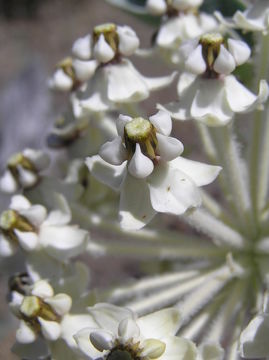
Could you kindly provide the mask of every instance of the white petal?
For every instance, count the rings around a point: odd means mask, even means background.
[[[94,47],[94,57],[100,62],[106,63],[113,59],[113,58],[115,55],[115,53],[108,43],[107,43],[103,34],[101,34],[99,38]]]
[[[169,336],[171,337],[165,337],[161,339],[163,340],[166,345],[165,353],[164,354],[160,359],[161,360],[197,360],[197,352],[196,347],[194,343],[186,339],[179,337],[173,336]],[[210,360],[206,358],[202,360]]]
[[[119,49],[120,53],[126,56],[128,56],[132,55],[139,46],[139,40],[135,32],[128,26],[117,26],[117,31],[119,38]]]
[[[202,360],[222,360],[224,356],[224,351],[219,344],[215,343],[203,343],[199,348],[199,350]]]
[[[23,150],[23,155],[33,163],[35,167],[38,171],[42,170],[48,167],[50,160],[49,156],[45,153],[42,151],[35,150],[28,148]]]
[[[148,11],[153,15],[162,15],[166,12],[167,6],[165,0],[147,0],[146,5]]]
[[[134,316],[131,310],[126,308],[106,303],[100,303],[88,308],[88,310],[100,327],[107,330],[116,335],[118,334],[118,328],[119,324],[123,319],[128,318],[133,318]]]
[[[154,168],[154,165],[151,159],[150,159],[141,152],[141,150],[140,146],[137,142],[135,152],[131,160],[128,165],[128,170],[132,176],[136,178],[141,179],[145,178],[151,174]]]
[[[145,316],[140,317],[137,321],[137,323],[140,329],[141,335],[145,338],[150,338],[161,339],[166,336],[175,335],[179,328],[181,321],[181,316],[178,310],[174,308],[169,308],[160,310]]]
[[[132,339],[135,340],[140,335],[140,331],[139,328],[134,319],[130,318],[125,318],[127,319],[123,319],[119,324],[118,330],[118,334],[123,342],[127,342]]]
[[[215,179],[218,175],[222,168],[218,166],[214,166],[199,162],[190,160],[182,157],[178,157],[178,158],[174,160],[170,163],[172,167],[181,171],[187,175],[197,186],[202,186],[207,185],[214,181]]]
[[[109,350],[113,348],[115,337],[112,333],[106,330],[100,329],[101,330],[97,330],[90,333],[90,337],[89,337],[92,344],[95,348],[101,352],[105,350]]]
[[[127,175],[122,188],[120,199],[120,224],[122,228],[129,230],[138,230],[144,226],[152,220],[156,213],[151,204],[149,193],[148,185],[144,179],[139,179],[135,178],[130,175]]]
[[[18,164],[17,169],[19,173],[19,181],[22,187],[27,188],[31,187],[37,183],[38,179],[38,176],[33,172],[25,169],[21,166],[19,165]]]
[[[40,280],[35,283],[33,289],[31,293],[36,296],[43,298],[52,297],[54,294],[53,288],[50,286],[48,282],[44,280]]]
[[[14,254],[16,250],[16,245],[14,244],[7,238],[1,233],[0,234],[0,257],[8,257]]]
[[[50,88],[62,91],[69,91],[71,90],[73,86],[73,82],[72,78],[67,75],[62,69],[57,69],[53,76],[49,81],[49,87],[52,87]]]
[[[185,61],[186,60],[189,58],[189,57],[191,53],[192,53],[198,48],[199,44],[198,39],[190,39],[190,40],[183,42],[179,49],[180,53]],[[199,54],[199,51],[198,52]]]
[[[82,60],[86,60],[90,59],[91,55],[91,44],[92,42],[91,35],[85,35],[87,36],[77,39],[74,43],[72,49],[72,53],[77,57]]]
[[[71,308],[72,304],[72,300],[71,297],[66,294],[58,294],[54,296],[46,299],[45,298],[45,302],[50,305],[51,305],[58,315],[62,316],[67,313],[68,313]]]
[[[165,136],[157,133],[156,135],[157,137],[158,143],[157,150],[162,160],[167,161],[173,160],[177,157],[183,152],[184,148],[183,144],[177,139],[172,137]]]
[[[242,357],[249,358],[264,358],[268,356],[269,352],[268,332],[269,330],[269,315],[263,314],[264,315],[259,315],[254,318],[248,325],[241,334],[240,339],[240,353]]]
[[[172,83],[178,75],[177,70],[170,75],[161,77],[152,78],[144,77],[143,75],[143,79],[147,86],[150,91],[153,91],[161,89],[166,87]]]
[[[38,320],[41,326],[41,331],[43,335],[46,339],[51,341],[55,341],[60,337],[61,331],[61,325],[56,322],[52,321],[48,321],[38,317]]]
[[[75,226],[42,226],[40,230],[39,237],[40,244],[44,247],[45,251],[51,256],[58,260],[63,262],[70,258],[78,255],[84,251],[86,247],[88,238],[88,232],[80,229]]]
[[[10,171],[9,170],[5,170],[5,171],[1,177],[0,180],[0,190],[7,193],[13,193],[18,190],[18,186],[17,182]]]
[[[172,130],[172,121],[170,116],[166,111],[160,110],[156,113],[156,114],[149,117],[150,122],[151,122],[158,132],[159,132],[164,135],[169,136]]]
[[[97,155],[98,156],[89,157],[86,159],[86,163],[92,175],[100,181],[114,190],[117,191],[121,188],[123,180],[126,174],[126,169],[127,161],[118,166],[111,165],[104,161],[101,157]]]
[[[89,80],[93,75],[95,72],[95,71],[99,64],[98,63],[96,60],[87,61],[83,61],[76,59],[74,60],[73,61],[73,66],[76,76],[77,79],[82,82]]]
[[[99,154],[103,160],[111,164],[112,165],[120,165],[126,160],[127,156],[127,152],[124,146],[123,147],[122,138],[119,136],[113,140],[109,142],[107,142],[103,145],[102,146],[99,152]]]
[[[237,80],[234,76],[230,75],[232,76],[227,76],[225,79],[225,89],[228,103],[231,109],[235,112],[242,112],[246,111],[256,103],[257,97],[251,92],[243,85],[239,82]]]
[[[119,103],[134,102],[140,101],[146,99],[149,95],[149,89],[147,84],[144,78],[134,67],[128,60],[124,59],[118,64],[114,64],[107,66],[105,70],[107,75],[108,81],[107,95],[109,100],[115,102]]]
[[[213,67],[216,72],[221,74],[225,74],[225,75],[229,74],[235,69],[236,65],[234,58],[231,54],[223,45],[220,46],[220,51],[214,63]]]
[[[141,357],[143,358],[150,359],[160,359],[161,357],[164,353],[166,348],[166,344],[163,342],[159,340],[150,338],[143,341],[141,345],[143,349],[141,353]]]
[[[190,72],[196,74],[201,74],[205,72],[206,70],[206,64],[203,57],[202,52],[202,46],[200,43],[195,49],[193,52],[191,52],[185,63],[185,69]]]
[[[20,211],[20,214],[28,220],[34,227],[39,228],[39,227],[43,222],[46,218],[47,215],[47,211],[45,207],[41,205],[32,205],[29,209],[23,210]]]
[[[176,9],[181,10],[185,10],[192,7],[199,7],[203,2],[203,0],[173,0],[173,5]]]
[[[26,344],[34,342],[36,338],[36,334],[35,333],[30,326],[28,326],[26,322],[22,321],[21,321],[18,329],[16,332],[16,340],[20,343]]]
[[[68,224],[71,220],[72,215],[71,212],[70,208],[66,199],[62,194],[54,192],[51,196],[50,200],[51,202],[51,206],[54,210],[50,211],[43,225],[56,225],[56,226]]]
[[[26,251],[32,251],[37,248],[38,244],[38,235],[34,232],[23,232],[16,229],[14,229],[14,233],[16,234],[18,241],[21,247]]]
[[[251,52],[250,48],[249,47],[245,42],[238,40],[232,39],[228,39],[228,47],[229,51],[235,59],[236,65],[240,65],[244,63],[249,59]]]
[[[118,134],[122,139],[124,136],[124,128],[127,123],[131,121],[132,121],[132,117],[125,115],[120,114],[117,120],[116,121],[116,125]]]
[[[17,211],[26,210],[30,208],[31,207],[31,203],[30,202],[27,198],[22,195],[16,195],[11,198],[10,208]]]
[[[90,335],[92,331],[96,331],[98,329],[94,328],[92,328],[88,327],[90,328],[85,328],[77,332],[74,336],[74,338],[79,348],[85,355],[91,359],[97,359],[105,355],[103,354],[105,353],[100,352],[91,344],[90,339]]]
[[[169,213],[177,215],[183,214],[188,209],[191,207],[198,207],[201,203],[201,198],[198,189],[192,180],[184,173],[177,169],[172,168],[168,163],[164,164],[159,164],[155,169],[151,176],[147,179],[149,186],[151,203],[153,208],[158,212]]]

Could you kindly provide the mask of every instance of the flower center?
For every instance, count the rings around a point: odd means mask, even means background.
[[[132,354],[128,351],[127,350],[115,349],[116,350],[112,350],[107,357],[107,359],[105,360],[139,360],[139,357],[138,357],[133,354]]]
[[[95,45],[101,35],[103,35],[106,41],[110,46],[116,54],[118,51],[119,40],[117,32],[117,28],[115,24],[111,23],[106,23],[108,24],[97,25],[99,26],[94,27],[93,34],[93,40]]]
[[[177,16],[181,13],[187,14],[188,13],[192,13],[197,14],[197,7],[193,6],[194,5],[190,3],[188,6],[184,1],[182,5],[178,2],[177,1],[175,5],[175,0],[165,0],[166,2],[167,7],[166,14],[168,17],[172,17]]]
[[[220,50],[220,46],[224,43],[224,39],[220,34],[216,33],[208,33],[210,34],[206,34],[201,37],[199,42],[202,46],[202,51],[203,57],[207,65],[207,72],[214,72],[213,67],[215,61],[219,54]]]
[[[125,125],[124,132],[124,139],[126,148],[128,152],[130,158],[135,152],[137,143],[140,145],[142,153],[147,156],[151,159],[155,159],[156,155],[157,142],[156,131],[154,127],[150,122],[150,121],[140,117],[138,117],[129,122]]]
[[[27,170],[34,172],[38,172],[37,171],[33,163],[21,153],[17,153],[10,157],[8,161],[7,166],[10,171],[15,178],[18,179],[19,175],[19,173],[17,167],[18,166],[20,166]]]

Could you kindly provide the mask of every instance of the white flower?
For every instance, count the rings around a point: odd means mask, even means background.
[[[203,0],[174,0],[167,2],[169,1],[163,0],[147,0],[146,3],[147,10],[152,14],[155,15],[163,15],[167,13],[167,12],[176,11],[183,11],[199,7],[203,2]]]
[[[48,167],[49,163],[49,159],[48,155],[43,152],[39,150],[35,150],[27,148],[22,151],[21,153],[17,153],[10,157],[7,163],[6,169],[3,174],[0,178],[0,190],[7,193],[12,193],[16,192],[20,188],[26,189],[35,186],[39,180],[39,173],[43,170]]]
[[[59,204],[59,209],[52,210],[48,214],[45,207],[41,205],[32,205],[23,195],[15,195],[12,198],[9,210],[2,212],[0,220],[0,256],[9,256],[14,254],[18,245],[27,252],[40,250],[44,250],[48,255],[61,262],[65,262],[69,257],[76,256],[84,250],[88,241],[88,232],[68,224],[71,220],[71,213],[66,201],[62,196],[58,196]]]
[[[268,85],[264,79],[260,83],[259,94],[256,96],[241,84],[231,73],[237,65],[243,64],[250,57],[250,50],[244,42],[237,40],[229,39],[226,46],[221,35],[217,34],[208,34],[201,37],[200,41],[194,40],[185,43],[181,48],[181,52],[185,60],[185,65],[187,72],[182,73],[179,79],[177,89],[180,100],[165,106],[158,105],[159,109],[167,110],[173,118],[180,120],[196,119],[203,122],[208,125],[218,126],[227,124],[233,117],[235,113],[240,113],[249,112],[267,100],[268,94]]]
[[[93,176],[116,191],[120,191],[120,218],[121,226],[128,229],[139,229],[149,222],[157,212],[174,214],[179,215],[185,212],[188,208],[199,206],[201,202],[198,186],[202,186],[211,183],[219,173],[220,167],[211,166],[179,157],[183,150],[183,146],[180,141],[169,136],[172,128],[171,117],[167,114],[161,111],[147,120],[140,118],[133,118],[126,116],[120,116],[117,125],[119,136],[112,141],[104,144],[100,150],[99,155],[87,158],[86,163]]]
[[[269,325],[269,297],[267,292],[264,298],[264,302],[262,312],[255,316],[241,333],[239,347],[240,345],[240,355],[243,357],[248,359],[253,358],[268,358],[269,354],[269,345],[268,341]]]
[[[219,21],[225,25],[229,27],[235,27],[247,31],[260,31],[267,35],[269,28],[269,7],[268,0],[256,0],[253,4],[249,5],[245,11],[237,10],[231,19],[227,20],[224,19],[220,12],[216,12],[215,14]]]
[[[167,360],[174,356],[180,359],[187,358],[191,360],[196,358],[196,348],[192,342],[175,336],[180,324],[180,315],[178,310],[170,308],[161,310],[151,314],[137,318],[137,316],[130,310],[112,305],[108,304],[98,304],[88,310],[98,325],[96,328],[84,328],[75,335],[75,339],[79,347],[87,357],[92,360],[97,359],[106,359],[131,358],[156,359]]]

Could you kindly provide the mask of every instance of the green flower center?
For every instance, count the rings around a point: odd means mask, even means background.
[[[106,41],[110,46],[116,54],[118,50],[119,40],[117,32],[117,28],[115,24],[111,23],[107,23],[105,24],[99,25],[95,27],[94,26],[93,35],[93,40],[94,44],[96,43],[101,35],[103,35]]]
[[[219,54],[221,45],[224,44],[224,39],[220,34],[216,33],[208,33],[210,34],[206,34],[201,37],[199,42],[202,46],[202,51],[203,57],[207,65],[207,70],[209,71],[213,71],[213,66],[216,59]]]
[[[117,350],[112,350],[107,357],[107,360],[139,360],[139,357],[135,356],[128,351],[126,350],[115,349]]]

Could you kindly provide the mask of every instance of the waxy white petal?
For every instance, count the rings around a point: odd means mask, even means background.
[[[37,204],[38,205],[32,205],[29,209],[23,210],[20,211],[20,214],[28,220],[34,227],[39,228],[39,226],[43,223],[47,216],[47,211],[45,207]]]
[[[166,348],[166,344],[163,342],[159,340],[150,338],[151,339],[146,339],[146,340],[142,342],[142,345],[143,349],[141,354],[142,358],[151,359],[159,359],[164,353]]]
[[[71,90],[73,86],[73,82],[72,78],[67,75],[62,69],[57,69],[53,76],[49,81],[49,87],[56,90],[65,91],[69,91]]]
[[[38,178],[37,174],[31,171],[27,170],[20,165],[18,165],[17,168],[19,175],[19,179],[20,185],[24,188],[28,188],[33,186],[37,183],[38,179]]]
[[[38,317],[38,320],[41,326],[41,331],[43,335],[46,339],[51,341],[55,341],[60,337],[61,331],[61,327],[59,323],[52,321],[48,321]]]
[[[116,138],[111,141],[104,144],[102,146],[99,151],[99,154],[103,160],[113,165],[121,165],[127,158],[127,152],[122,142],[122,137],[118,136]]]
[[[87,36],[77,39],[74,43],[72,49],[72,53],[77,57],[82,60],[86,60],[90,59],[91,55],[91,50],[92,40],[91,35],[85,35]]]
[[[31,208],[31,204],[29,200],[25,197],[22,195],[13,195],[11,199],[10,208],[17,211],[28,210]]]
[[[88,328],[84,328],[76,333],[74,336],[74,338],[80,350],[89,358],[94,360],[99,358],[105,355],[103,351],[103,353],[99,351],[91,344],[90,337],[91,332],[98,330],[96,328],[86,327]]]
[[[206,64],[203,57],[202,52],[202,46],[200,43],[195,49],[195,50],[190,53],[185,63],[185,69],[190,72],[196,74],[201,74],[205,72],[206,70]]]
[[[141,150],[140,146],[137,142],[136,147],[136,149],[134,154],[128,165],[128,170],[132,176],[136,178],[141,179],[145,178],[151,174],[154,168],[154,165],[151,159],[150,159],[141,152]]]
[[[53,288],[51,286],[48,282],[44,280],[40,280],[40,281],[35,282],[33,289],[31,293],[36,296],[43,298],[52,297],[54,294]]]
[[[16,229],[14,229],[14,233],[15,233],[19,243],[22,248],[26,251],[32,251],[37,248],[39,240],[38,242],[38,235],[34,232],[23,232]]]
[[[85,61],[81,61],[81,60],[76,59],[74,60],[73,61],[73,66],[76,76],[76,77],[79,81],[84,82],[88,80],[92,77],[96,70],[99,64],[96,60]]]
[[[157,133],[156,136],[158,141],[157,150],[162,160],[169,161],[174,159],[179,156],[183,152],[184,148],[183,144],[177,139],[172,137],[165,136]]]
[[[125,318],[127,319],[124,319],[119,323],[118,332],[119,337],[121,338],[123,342],[128,342],[128,340],[132,340],[132,338],[134,342],[136,339],[140,334],[140,330],[134,319],[130,318]]]
[[[202,344],[199,348],[199,352],[202,360],[222,360],[224,357],[224,351],[222,347],[219,344],[215,343],[210,343],[209,342]]]
[[[0,234],[0,257],[8,257],[14,254],[16,250],[16,244],[13,244],[6,236],[1,233]]]
[[[20,343],[26,344],[34,342],[37,336],[33,329],[29,326],[28,325],[25,321],[21,321],[18,329],[16,332],[16,340]]]
[[[116,125],[118,134],[122,139],[124,136],[124,128],[127,123],[133,120],[133,118],[129,116],[120,114],[117,120],[116,121]]]
[[[121,187],[127,171],[126,167],[127,165],[127,161],[123,162],[122,164],[118,166],[112,165],[106,162],[98,155],[96,156],[86,158],[86,163],[92,175],[100,181],[114,190],[119,191]]]
[[[48,167],[49,165],[50,159],[48,155],[42,151],[30,149],[31,148],[28,148],[23,150],[23,155],[33,163],[36,170],[40,171]]]
[[[240,65],[246,62],[249,58],[251,54],[251,51],[249,47],[245,42],[238,40],[232,39],[228,39],[227,44],[228,42],[228,49],[234,58],[236,63],[236,65]]]
[[[12,174],[9,170],[5,170],[3,174],[0,179],[0,190],[6,193],[13,193],[17,191],[18,187],[17,181],[15,179]]]
[[[115,55],[115,53],[109,44],[107,43],[103,34],[102,33],[99,37],[99,38],[94,47],[93,53],[94,51],[94,57],[100,62],[104,63],[108,62],[113,59],[113,58]]]
[[[221,74],[225,74],[226,75],[231,73],[235,69],[236,65],[234,57],[231,54],[223,45],[220,46],[220,51],[214,63],[213,67],[216,72]]]
[[[147,0],[146,3],[146,7],[150,14],[155,15],[162,15],[166,12],[167,8],[167,4],[166,4],[165,0]]]
[[[156,114],[149,117],[150,122],[152,123],[158,132],[164,135],[169,136],[171,132],[172,128],[172,121],[170,116],[166,111],[160,110],[156,113]]]
[[[195,7],[199,7],[203,2],[203,0],[173,0],[173,5],[176,9],[181,10],[190,9],[188,8]]]
[[[115,338],[114,334],[106,330],[101,329],[99,330],[98,330],[91,332],[89,338],[92,344],[97,350],[101,352],[105,350],[109,350],[112,349],[114,344]]]
[[[175,79],[177,77],[178,73],[179,72],[175,71],[170,75],[161,77],[150,78],[140,75],[143,79],[146,84],[146,85],[150,91],[153,91],[161,89],[166,87],[172,83]]]
[[[45,302],[50,305],[52,306],[52,307],[58,315],[62,316],[70,311],[72,305],[72,301],[71,297],[66,294],[61,294],[61,293],[46,299],[45,298]]]
[[[166,337],[162,338],[162,340],[166,345],[165,353],[161,359],[166,360],[196,360],[198,359],[197,354],[197,350],[195,344],[189,340],[180,337],[174,336],[168,336],[170,337]],[[210,360],[206,358],[202,360]]]
[[[120,224],[122,228],[129,230],[138,230],[144,226],[152,220],[156,213],[151,204],[148,185],[144,179],[138,179],[128,174],[124,182],[121,193],[120,200],[120,210],[119,214],[120,218]]]
[[[126,56],[128,56],[132,55],[139,46],[139,40],[135,32],[128,26],[118,26],[117,28],[117,32],[119,39],[119,49],[120,53]]]

